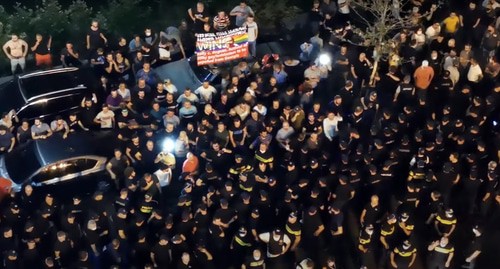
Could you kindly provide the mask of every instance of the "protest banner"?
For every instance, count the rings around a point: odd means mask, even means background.
[[[198,66],[221,63],[248,57],[249,53],[248,48],[248,37],[246,27],[241,27],[235,29],[213,33],[202,33],[196,34],[196,48],[197,64]]]

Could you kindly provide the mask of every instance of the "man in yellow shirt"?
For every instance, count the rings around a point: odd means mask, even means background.
[[[446,33],[451,34],[455,34],[459,27],[460,23],[460,19],[455,12],[451,12],[449,16],[445,19],[443,21],[444,28]]]

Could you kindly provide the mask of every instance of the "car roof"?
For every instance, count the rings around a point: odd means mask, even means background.
[[[25,100],[30,101],[48,95],[53,95],[62,90],[78,88],[85,88],[86,84],[90,81],[90,75],[83,69],[71,67],[72,68],[60,68],[34,72],[18,76],[19,85],[22,93]]]
[[[58,135],[54,135],[50,139],[44,140],[38,140],[34,141],[35,146],[39,159],[41,165],[44,166],[55,163],[61,160],[80,156],[91,155],[97,155],[107,157],[112,153],[114,148],[109,148],[112,143],[112,138],[106,133],[92,133],[80,132],[78,133],[71,134],[65,139],[64,139]]]
[[[10,153],[5,156],[6,165],[9,175],[13,181],[19,184],[22,183],[42,167],[58,162],[62,160],[76,157],[94,155],[105,157],[112,156],[115,145],[114,135],[110,132],[81,132],[70,134],[65,140],[58,135],[54,135],[46,140],[39,140],[31,141],[15,149]]]

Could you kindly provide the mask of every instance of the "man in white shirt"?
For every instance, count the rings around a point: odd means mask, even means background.
[[[212,99],[215,94],[217,94],[217,90],[211,85],[210,85],[209,81],[207,81],[205,80],[202,85],[195,90],[195,94],[197,94],[199,96],[200,102],[198,103],[203,104],[208,104],[212,102]]]
[[[168,92],[174,95],[178,92],[178,90],[176,86],[172,83],[170,79],[165,79],[164,82],[164,89]]]
[[[437,22],[427,28],[425,34],[427,38],[427,41],[430,42],[435,39],[436,39],[438,35],[439,35],[441,31],[441,27],[439,23]]]
[[[334,137],[337,135],[338,131],[338,123],[343,120],[342,116],[338,115],[335,115],[334,112],[329,111],[327,116],[328,117],[323,120],[323,130],[326,137],[329,141],[333,141]]]
[[[284,121],[282,124],[282,128],[279,130],[278,131],[276,135],[276,139],[279,144],[283,149],[290,150],[290,148],[287,142],[291,137],[294,133],[294,129],[290,127],[290,125],[288,121]]]
[[[476,59],[472,58],[470,60],[470,66],[467,76],[468,81],[473,83],[477,83],[482,79],[483,75],[482,70],[478,63]]]
[[[248,44],[249,52],[250,56],[255,57],[256,57],[256,41],[258,37],[258,26],[256,22],[255,23],[253,14],[250,14],[246,19],[242,26],[247,28],[248,40]]]
[[[157,176],[161,189],[163,189],[169,185],[171,181],[172,177],[172,170],[169,166],[165,165],[162,164],[160,168],[155,172],[153,173]]]
[[[115,115],[113,111],[109,109],[108,105],[103,103],[102,107],[102,111],[98,113],[94,120],[95,123],[100,124],[102,130],[103,129],[112,129],[114,126],[115,119]]]

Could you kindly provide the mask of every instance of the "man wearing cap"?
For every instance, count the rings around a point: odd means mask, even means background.
[[[162,234],[159,239],[158,243],[151,248],[150,256],[152,261],[155,268],[168,268],[169,264],[172,259],[171,254],[170,244],[169,243],[168,236],[164,234]]]
[[[4,255],[2,263],[4,267],[2,268],[19,268],[20,264],[20,262],[18,259],[18,254],[16,250],[10,250],[5,254],[7,255]]]
[[[251,257],[249,257],[245,263],[241,265],[241,268],[244,269],[265,269],[266,267],[266,265],[264,257],[263,257],[260,249],[254,249],[252,254]]]
[[[251,246],[252,248],[253,239],[251,235],[244,226],[241,226],[238,231],[234,236],[230,244],[230,248],[232,255],[233,265],[236,267],[242,264],[243,260],[250,251]]]
[[[379,263],[380,266],[383,267],[386,265],[388,256],[389,256],[389,252],[395,244],[396,229],[397,217],[393,214],[389,214],[385,220],[381,225],[380,237],[379,238],[383,248]]]
[[[410,215],[406,212],[402,212],[399,219],[398,224],[400,231],[404,234],[401,236],[407,238],[411,236],[412,232],[413,232],[415,227],[414,222],[410,219]]]
[[[281,262],[278,258],[287,252],[291,245],[291,241],[289,237],[279,229],[274,229],[272,232],[268,232],[260,234],[259,237],[260,240],[267,244],[267,257],[271,263],[277,265]]]
[[[358,240],[358,250],[360,251],[361,259],[361,266],[367,266],[370,253],[371,253],[372,247],[372,236],[374,232],[374,228],[372,224],[365,226],[365,228],[360,231],[360,234]]]
[[[291,251],[295,251],[299,245],[301,240],[301,224],[298,219],[297,213],[295,212],[291,212],[288,217],[287,221],[285,225],[285,231],[286,235],[291,239],[292,244],[290,248]]]
[[[429,87],[434,77],[434,72],[433,68],[429,66],[429,62],[427,60],[423,60],[425,61],[422,61],[422,65],[416,69],[414,73],[415,85],[419,98],[425,100],[426,98],[427,90]]]
[[[441,239],[432,242],[428,247],[428,251],[430,252],[428,264],[428,269],[441,269],[450,268],[452,260],[454,256],[454,248],[449,241],[448,237],[441,237]]]
[[[320,253],[318,252],[323,251],[323,234],[325,227],[322,220],[317,208],[314,206],[310,206],[306,213],[304,212],[302,231],[303,237],[302,243],[304,250],[306,250],[308,255],[306,255],[314,260],[318,260]]]
[[[393,268],[402,269],[407,269],[411,267],[415,261],[416,257],[417,249],[413,246],[409,240],[405,240],[402,245],[397,247],[391,252],[390,257],[391,264]]]
[[[434,225],[437,232],[439,236],[450,237],[455,230],[457,222],[457,218],[454,216],[454,212],[452,208],[448,208],[445,210],[440,212],[437,216]]]
[[[474,225],[472,229],[474,236],[465,253],[465,262],[462,266],[462,268],[473,269],[475,268],[475,266],[478,256],[481,254],[483,245],[483,236],[482,231],[483,229],[478,225]]]
[[[233,166],[229,169],[229,173],[228,177],[235,179],[237,179],[237,177],[236,176],[244,172],[249,172],[253,170],[252,166],[244,159],[242,155],[238,154],[235,154],[235,162]]]

